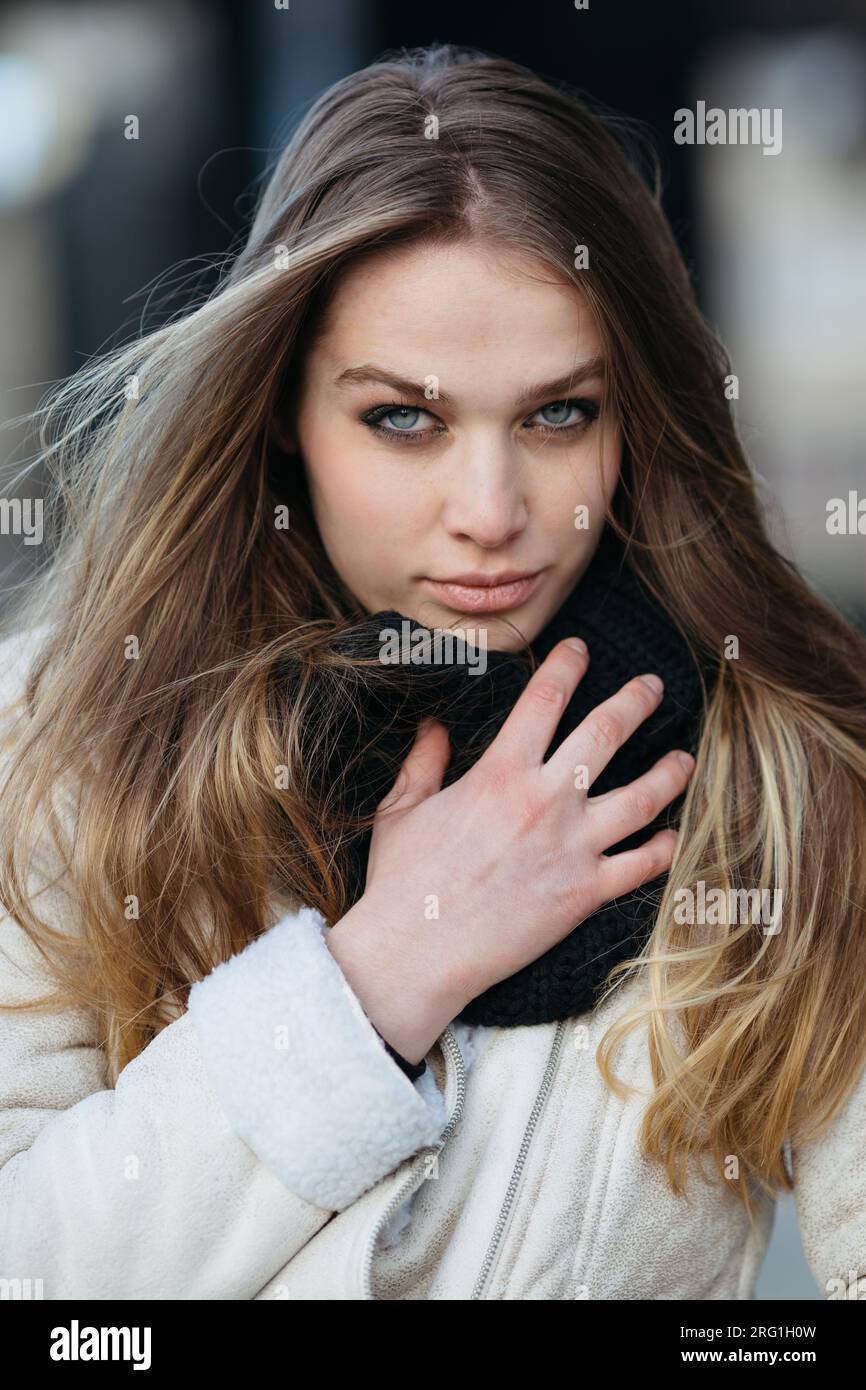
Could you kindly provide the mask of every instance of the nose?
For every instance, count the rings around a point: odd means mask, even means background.
[[[449,472],[443,515],[446,528],[455,539],[471,541],[485,549],[494,549],[505,545],[523,531],[528,519],[525,464],[506,447],[493,444],[484,447],[469,448]]]

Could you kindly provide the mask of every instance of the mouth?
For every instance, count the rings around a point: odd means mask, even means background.
[[[541,582],[544,570],[522,575],[511,571],[504,577],[492,576],[484,583],[481,575],[461,576],[453,580],[440,581],[424,577],[423,582],[436,597],[452,610],[469,613],[506,611],[519,607],[529,599]]]

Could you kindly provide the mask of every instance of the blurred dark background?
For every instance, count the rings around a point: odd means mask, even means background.
[[[760,0],[600,3],[581,11],[566,0],[511,7],[441,0],[429,8],[381,0],[281,0],[49,3],[6,4],[0,17],[0,410],[3,423],[3,497],[14,492],[14,469],[30,457],[18,418],[35,405],[49,385],[100,352],[177,311],[185,291],[200,291],[214,281],[219,261],[243,236],[267,161],[320,90],[389,49],[440,40],[467,43],[523,62],[550,77],[566,79],[606,105],[645,124],[662,158],[665,207],[695,281],[700,304],[730,349],[740,386],[737,414],[744,443],[760,478],[777,544],[856,622],[866,619],[866,566],[862,534],[828,535],[826,507],[831,497],[866,496],[863,450],[866,394],[866,0]],[[717,107],[782,108],[783,149],[770,157],[754,146],[676,145],[673,113],[700,100]],[[819,1297],[801,1257],[789,1204],[783,1204],[759,1290],[763,1297]],[[17,535],[0,534],[2,593],[27,580],[36,550]],[[138,139],[126,139],[130,116],[138,119]]]

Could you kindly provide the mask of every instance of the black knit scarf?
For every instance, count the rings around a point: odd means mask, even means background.
[[[589,796],[622,786],[650,768],[661,755],[676,747],[696,752],[704,709],[698,668],[677,629],[635,575],[614,532],[606,526],[587,571],[530,646],[540,662],[564,636],[579,635],[587,642],[591,659],[550,745],[548,757],[594,707],[642,672],[656,672],[666,683],[661,705],[624,744],[589,789]],[[387,678],[370,684],[360,678],[343,703],[338,728],[317,725],[315,709],[305,731],[304,744],[318,755],[309,762],[324,767],[323,802],[351,816],[372,810],[392,786],[422,717],[431,713],[447,727],[453,752],[442,785],[460,777],[489,746],[532,673],[527,654],[488,649],[485,673],[473,673],[469,663],[386,665]],[[508,1027],[544,1023],[580,1014],[593,1006],[612,966],[639,951],[648,939],[664,876],[597,910],[541,957],[471,1000],[458,1017],[468,1023]],[[333,639],[332,648],[356,656],[379,657],[384,629],[431,637],[430,630],[394,610],[383,610]],[[344,850],[342,862],[353,904],[364,890],[370,835],[369,831],[358,833]],[[683,798],[676,799],[650,826],[609,848],[612,853],[642,844],[660,826],[676,825]],[[709,667],[702,668],[708,688],[713,684]]]

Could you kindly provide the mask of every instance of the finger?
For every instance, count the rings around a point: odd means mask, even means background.
[[[575,637],[558,642],[532,676],[479,764],[502,760],[513,765],[540,767],[563,713],[587,667],[589,658],[585,643]]]
[[[643,846],[613,855],[601,855],[599,860],[598,881],[604,902],[609,902],[670,870],[678,844],[678,833],[668,828],[657,832]]]
[[[558,779],[570,778],[572,785],[578,785],[574,775],[580,769],[584,774],[584,786],[590,786],[614,755],[645,719],[655,711],[662,698],[663,684],[658,676],[646,675],[632,679],[614,695],[598,705],[563,742],[542,769],[546,776]]]
[[[420,722],[415,740],[401,767],[393,786],[379,804],[378,810],[407,810],[441,789],[442,781],[451,753],[448,731],[443,724],[429,716]]]
[[[590,843],[603,851],[650,824],[687,786],[694,767],[694,758],[683,750],[673,750],[657,761],[651,769],[627,785],[597,797],[589,797],[586,802],[588,818],[585,823]]]

